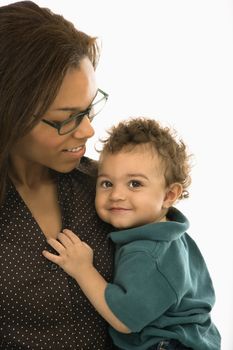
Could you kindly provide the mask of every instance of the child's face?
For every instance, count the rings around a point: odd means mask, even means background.
[[[131,151],[121,151],[115,154],[107,154],[103,156],[100,165],[96,189],[96,207],[98,214],[102,219],[117,228],[122,229],[139,226],[149,223],[160,221],[165,221],[166,210],[163,206],[166,201],[166,187],[164,175],[164,168],[158,155],[148,147],[144,146],[137,146]]]

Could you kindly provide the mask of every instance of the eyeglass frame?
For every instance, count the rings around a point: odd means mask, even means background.
[[[102,111],[101,110],[99,111],[91,117],[89,115],[90,112],[93,107],[94,106],[99,103],[105,99],[106,101],[107,102],[109,95],[105,92],[99,88],[97,90],[96,96],[99,91],[102,95],[103,93],[103,97],[99,100],[94,103],[91,103],[91,104],[87,109],[82,112],[79,112],[79,113],[75,115],[75,114],[71,116],[65,120],[61,122],[56,122],[45,119],[41,119],[41,121],[54,128],[57,129],[58,135],[62,136],[68,134],[76,129],[80,124],[85,115],[86,116],[87,116],[91,122],[98,113]],[[64,133],[60,133],[60,131],[63,125],[65,125],[71,121],[75,120],[75,121],[79,119],[80,117],[80,122],[76,125],[70,130]]]

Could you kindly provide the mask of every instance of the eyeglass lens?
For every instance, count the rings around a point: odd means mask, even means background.
[[[91,122],[95,116],[102,110],[106,102],[106,98],[104,97],[102,93],[98,92],[92,104],[85,114],[85,111],[83,114],[79,113],[76,116],[74,115],[65,123],[60,127],[60,134],[65,134],[73,130],[79,126],[85,116],[87,116]]]

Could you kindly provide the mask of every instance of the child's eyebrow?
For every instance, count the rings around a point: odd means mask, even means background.
[[[139,173],[133,173],[131,174],[127,174],[128,177],[141,177],[147,180],[148,180],[148,177],[146,175]]]
[[[100,173],[96,176],[99,178],[100,177],[109,177],[109,175],[108,174]]]
[[[139,173],[130,173],[125,175],[130,178],[136,177],[140,177],[143,178],[147,180],[149,180],[147,176],[143,174]],[[100,177],[109,177],[109,175],[104,173],[100,173],[96,176],[99,178]]]

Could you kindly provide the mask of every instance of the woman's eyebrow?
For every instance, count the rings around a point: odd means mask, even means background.
[[[59,108],[53,109],[53,111],[67,111],[78,112],[82,112],[83,110],[78,107],[63,107]]]
[[[56,108],[52,111],[65,111],[65,112],[69,111],[74,112],[78,112],[82,113],[82,112],[87,110],[92,104],[98,92],[98,91],[97,89],[96,93],[93,98],[90,104],[87,108],[83,109],[82,109],[79,107],[69,107],[67,106],[59,108]]]

